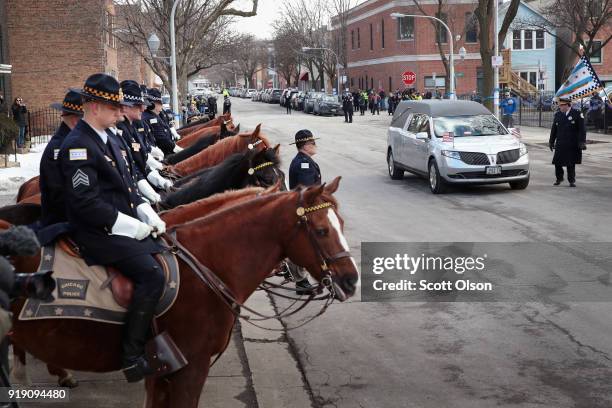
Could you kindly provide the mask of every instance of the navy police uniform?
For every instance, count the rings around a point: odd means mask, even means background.
[[[318,164],[308,155],[300,151],[299,151],[292,161],[289,168],[289,188],[293,189],[299,185],[308,186],[321,183],[321,174]],[[304,129],[297,132],[295,136],[295,142],[290,144],[295,144],[299,150],[306,143],[317,140],[309,130]]]
[[[348,92],[345,92],[342,98],[344,115],[345,115],[345,122],[352,123],[353,111],[353,97],[351,93],[347,91]]]
[[[567,167],[567,172],[568,180],[571,184],[575,184],[575,164],[581,164],[582,156],[582,150],[586,149],[586,131],[584,118],[581,112],[574,109],[570,109],[567,114],[557,110],[554,116],[549,141],[550,150],[554,149],[554,154],[552,162],[555,166],[557,184],[563,180],[564,176],[563,166]],[[561,100],[562,104],[565,101]]]
[[[150,107],[142,114],[142,120],[146,122],[155,140],[156,146],[163,151],[164,155],[169,155],[174,153],[175,145],[169,125],[161,116],[153,112],[152,108]],[[148,98],[151,103],[161,103],[161,92],[157,89],[153,88],[148,91]]]

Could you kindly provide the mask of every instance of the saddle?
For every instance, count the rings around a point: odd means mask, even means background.
[[[131,303],[134,288],[131,280],[125,276],[117,269],[111,266],[105,266],[107,279],[103,284],[100,289],[110,288],[114,299],[119,305],[127,309]],[[62,236],[58,241],[58,247],[63,251],[72,257],[77,258],[81,258],[80,252],[78,247],[68,236]],[[154,258],[161,267],[165,277],[165,281],[168,282],[170,274],[170,266],[164,257],[159,254],[154,254]]]

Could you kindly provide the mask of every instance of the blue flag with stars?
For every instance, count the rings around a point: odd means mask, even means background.
[[[556,93],[555,97],[557,98],[580,99],[600,91],[603,87],[596,73],[587,57],[583,55],[579,59],[577,64],[572,71],[568,79],[564,82]]]

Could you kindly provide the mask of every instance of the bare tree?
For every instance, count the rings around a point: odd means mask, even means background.
[[[299,79],[300,52],[298,51],[301,46],[299,39],[295,36],[295,31],[288,24],[283,24],[276,27],[272,43],[274,47],[275,68],[278,74],[283,77],[289,86],[296,85]]]
[[[479,32],[480,52],[482,61],[483,77],[483,92],[485,96],[492,95],[495,87],[500,85],[494,83],[494,71],[491,58],[493,56],[494,48],[493,35],[491,34],[493,30],[495,18],[494,12],[495,8],[495,0],[479,0],[474,13],[478,21],[479,27]],[[500,27],[497,40],[499,45],[503,43],[509,28],[517,13],[520,0],[511,0],[503,21]],[[485,98],[484,104],[492,111],[493,109],[493,100],[490,98]]]
[[[229,52],[237,45],[236,38],[227,27],[232,18],[254,16],[257,12],[258,0],[249,0],[250,10],[244,10],[234,7],[240,0],[184,0],[179,3],[175,18],[177,75],[180,93],[186,94],[187,78],[209,67],[227,62]],[[161,79],[166,87],[170,88],[170,66],[165,58],[154,58],[146,41],[153,32],[160,38],[159,55],[170,56],[170,42],[169,23],[173,0],[125,0],[122,5],[117,5],[118,11],[117,28],[113,33],[120,41],[132,47]]]
[[[333,16],[332,22],[333,28],[333,32],[331,42],[332,48],[338,57],[339,63],[343,66],[345,75],[348,71],[348,31],[349,11],[358,4],[358,0],[330,0],[328,3],[328,13]]]
[[[244,83],[246,87],[252,87],[253,76],[262,69],[266,63],[267,51],[265,46],[262,41],[257,40],[254,35],[242,35],[240,41],[240,46],[236,48],[236,63],[238,72],[240,72],[244,79]]]
[[[537,18],[522,18],[513,23],[513,28],[520,29],[530,28],[543,30],[552,36],[575,55],[580,56],[580,47],[584,48],[584,54],[589,57],[598,52],[612,39],[612,0],[554,0],[540,10],[545,20]],[[573,65],[573,59],[569,58],[565,69],[571,69]],[[601,43],[597,46],[595,38],[601,37]]]

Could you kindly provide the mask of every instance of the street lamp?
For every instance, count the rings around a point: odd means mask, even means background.
[[[329,51],[334,55],[336,60],[337,76],[337,91],[338,95],[341,95],[340,82],[340,67],[339,60],[337,55],[332,49],[324,47],[302,47],[302,51],[305,52],[312,50],[325,50]]]
[[[391,17],[395,19],[402,17],[406,17],[427,18],[435,20],[441,24],[447,31],[449,35],[449,42],[450,52],[449,56],[450,64],[450,81],[449,88],[450,92],[449,99],[456,99],[455,92],[454,64],[453,41],[453,36],[451,31],[445,22],[438,18],[432,16],[422,15],[402,14],[404,13],[395,12],[390,14]]]
[[[160,45],[160,40],[158,36],[154,33],[152,33],[149,37],[147,41],[149,49],[151,50],[152,54],[156,54],[159,49]]]
[[[171,53],[171,62],[172,84],[172,102],[173,116],[180,125],[180,119],[178,103],[178,88],[177,83],[176,52],[175,27],[175,15],[177,6],[180,0],[174,0],[174,2],[171,10],[170,21],[170,31]]]

